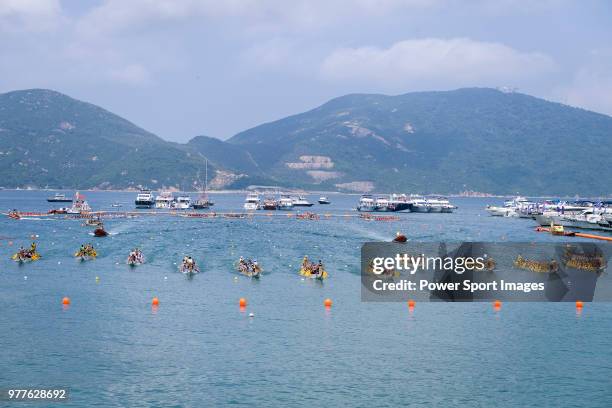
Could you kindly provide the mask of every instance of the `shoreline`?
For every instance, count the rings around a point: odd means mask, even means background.
[[[48,192],[72,192],[76,191],[89,192],[128,193],[136,193],[141,190],[135,189],[69,189],[61,189],[51,188],[47,189],[35,188],[0,188],[0,192],[5,191],[25,191]],[[414,194],[427,197],[436,196],[440,196],[452,198],[512,198],[517,196],[517,194],[500,194],[478,193],[471,194],[453,193],[444,194],[440,193],[431,193],[427,194],[421,193]],[[288,189],[286,191],[290,194],[329,195],[341,195],[360,196],[364,194],[377,195],[387,195],[392,193],[363,193],[334,191],[314,190]],[[588,200],[592,201],[612,199],[612,196],[589,196],[545,195],[524,195],[528,198],[556,199],[579,200]],[[207,194],[247,194],[255,190],[242,189],[228,190],[209,190]],[[198,194],[203,191],[194,190],[190,191],[182,190],[167,190],[175,193],[180,192],[190,194]],[[165,190],[150,190],[153,191],[166,191]]]

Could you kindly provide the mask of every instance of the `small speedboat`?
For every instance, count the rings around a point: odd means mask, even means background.
[[[331,202],[327,197],[323,196],[321,196],[318,201],[319,204],[328,205],[326,204],[331,204]]]
[[[393,242],[400,243],[406,243],[407,241],[407,237],[403,234],[399,232],[397,232],[395,237],[393,240]]]
[[[103,225],[101,224],[100,223],[99,227],[94,230],[94,236],[99,237],[104,237],[108,236],[108,232],[105,230]]]
[[[122,204],[117,202],[113,203],[112,202],[111,207],[117,208],[120,207],[122,207]]]

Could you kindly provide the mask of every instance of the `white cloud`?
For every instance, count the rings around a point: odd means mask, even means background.
[[[358,16],[381,16],[398,9],[414,9],[430,7],[450,0],[290,0],[210,0],[106,0],[99,6],[91,10],[79,23],[80,30],[85,33],[119,31],[134,29],[161,22],[180,22],[188,19],[203,18],[213,19],[226,18],[237,18],[246,23],[245,29],[266,29],[282,27],[288,29],[300,29],[323,25]]]
[[[61,15],[61,6],[58,0],[2,0],[0,3],[0,30],[9,31],[43,31],[54,28],[60,23]]]
[[[596,50],[592,50],[586,63],[577,70],[570,84],[560,88],[554,93],[557,98],[570,105],[577,106],[607,114],[612,116],[612,49],[600,49]]]
[[[119,68],[110,70],[109,75],[110,79],[123,83],[130,85],[137,86],[144,85],[150,82],[151,79],[148,71],[145,67],[140,64],[130,64]]]
[[[500,43],[475,41],[467,38],[441,39],[436,38],[401,40],[388,48],[368,47],[335,49],[323,62],[320,70],[323,78],[334,81],[356,81],[382,87],[401,88],[408,86],[412,88],[449,86],[492,85],[539,77],[556,69],[554,61],[547,55],[536,52],[521,52]]]

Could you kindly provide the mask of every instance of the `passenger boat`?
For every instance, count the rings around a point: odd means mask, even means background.
[[[243,207],[246,210],[255,210],[259,209],[260,205],[260,199],[258,194],[256,193],[249,193],[246,198]]]
[[[318,199],[318,203],[323,205],[327,205],[332,203],[331,202],[326,196],[322,196]]]
[[[416,196],[412,196],[410,202],[411,200],[411,210],[412,212],[421,213],[426,213],[430,212],[430,205],[424,197]]]
[[[54,196],[50,197],[47,198],[47,201],[50,202],[59,202],[63,203],[68,202],[72,202],[72,199],[66,197],[65,194],[60,193],[56,193]]]
[[[449,202],[449,200],[443,197],[437,197],[433,198],[427,199],[427,203],[429,204],[430,208],[430,212],[435,213],[452,213],[456,207]]]
[[[155,201],[153,195],[150,190],[141,190],[138,194],[135,200],[135,207],[138,209],[148,209],[153,207],[155,203]]]
[[[267,196],[265,197],[264,198],[262,208],[265,210],[277,210],[279,205],[278,202],[275,197],[271,196]]]
[[[376,210],[376,206],[375,201],[372,195],[367,194],[361,196],[359,203],[357,207],[357,211],[364,212],[372,212]]]
[[[155,208],[158,209],[171,209],[174,201],[174,197],[172,193],[167,191],[162,191],[155,199]]]
[[[301,196],[296,197],[292,199],[292,203],[293,207],[309,207],[313,206],[313,203],[310,203],[305,197],[300,195]]]
[[[91,212],[91,208],[85,199],[86,198],[77,191],[74,198],[72,202],[72,207],[68,208],[66,211],[67,214],[85,214]]]

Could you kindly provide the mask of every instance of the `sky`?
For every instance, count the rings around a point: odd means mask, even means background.
[[[242,130],[316,107],[334,97],[350,93],[400,94],[414,91],[454,89],[464,87],[510,87],[535,96],[612,115],[612,1],[524,0],[175,0],[0,0],[0,93],[27,88],[49,88],[105,108],[168,140],[183,142],[199,134],[226,139]]]

